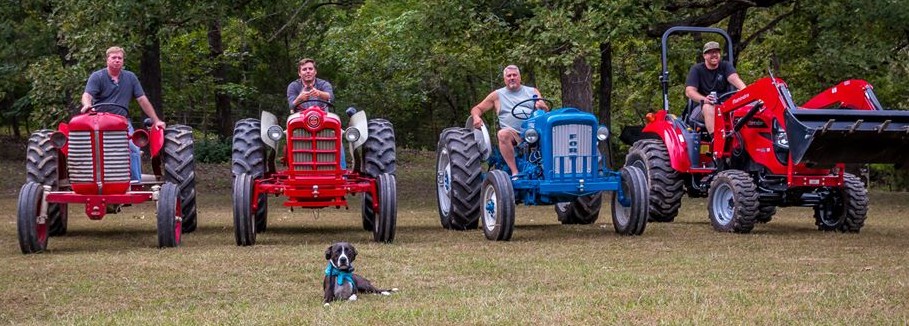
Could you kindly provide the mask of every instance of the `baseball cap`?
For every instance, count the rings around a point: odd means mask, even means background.
[[[702,53],[707,53],[708,51],[715,50],[719,50],[721,49],[719,43],[714,41],[710,41],[705,44]]]

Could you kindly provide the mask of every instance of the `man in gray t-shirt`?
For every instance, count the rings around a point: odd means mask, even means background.
[[[167,125],[158,118],[152,105],[146,96],[135,74],[123,68],[124,56],[124,50],[119,47],[110,47],[106,52],[107,57],[106,61],[107,67],[94,72],[90,75],[81,99],[82,108],[80,112],[85,113],[94,108],[96,111],[113,113],[124,116],[129,122],[129,114],[127,109],[131,100],[135,98],[146,115],[152,120],[153,128],[164,129]],[[131,179],[135,181],[141,180],[141,166],[139,148],[130,142],[130,153]],[[132,134],[134,130],[130,122],[128,133]],[[103,103],[114,103],[120,106],[104,105]]]
[[[329,82],[322,79],[316,78],[317,72],[314,59],[304,58],[298,62],[298,74],[300,78],[290,83],[287,89],[287,95],[289,107],[291,112],[311,106],[319,106],[327,110],[327,104],[320,102],[310,100],[320,100],[328,102],[333,102],[334,98],[332,85]]]
[[[503,158],[511,171],[512,179],[517,179],[519,175],[514,155],[514,146],[520,142],[521,121],[512,116],[511,109],[519,102],[535,97],[542,98],[539,91],[535,88],[522,85],[520,72],[517,66],[509,65],[503,71],[505,86],[492,92],[478,104],[470,110],[474,125],[477,129],[483,124],[481,115],[494,108],[499,118],[500,128],[497,134],[499,148]],[[544,101],[536,101],[534,107],[545,110],[549,109]],[[521,110],[531,110],[531,108],[517,108]],[[529,107],[531,102],[524,103]]]

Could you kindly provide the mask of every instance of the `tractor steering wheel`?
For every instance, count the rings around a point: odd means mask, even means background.
[[[112,106],[124,109],[128,112],[128,107],[118,103],[108,102],[104,102],[100,103],[96,103],[92,105],[90,111],[93,112],[97,112],[97,108],[103,106]]]
[[[731,96],[737,93],[740,90],[734,90],[719,95],[717,98],[716,103],[718,105],[722,103]]]
[[[530,119],[536,110],[536,101],[543,101],[548,104],[549,107],[553,107],[553,103],[550,99],[534,97],[529,99],[524,100],[517,103],[511,108],[511,115],[517,119],[524,120]],[[530,111],[524,110],[517,110],[524,102],[529,102],[532,101],[533,105]]]
[[[323,103],[327,105],[326,110],[330,113],[334,107],[334,105],[330,102],[319,99],[309,99],[303,101],[295,106],[295,108],[294,112],[302,111],[303,110],[307,108],[303,106],[304,103],[313,102]]]

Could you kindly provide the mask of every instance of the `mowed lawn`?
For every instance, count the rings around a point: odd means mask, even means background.
[[[199,230],[185,236],[180,248],[157,250],[153,205],[136,205],[98,222],[84,218],[83,207],[71,206],[68,236],[50,238],[48,252],[25,256],[20,253],[16,233],[16,197],[25,175],[23,161],[0,161],[0,283],[0,324],[269,324],[383,325],[392,324],[504,324],[508,325],[697,323],[702,324],[787,324],[791,323],[906,324],[909,320],[909,193],[872,192],[869,218],[860,235],[817,232],[809,208],[783,208],[770,224],[758,225],[750,235],[720,234],[710,228],[704,199],[684,199],[682,215],[673,223],[650,223],[642,237],[624,237],[614,234],[607,203],[595,225],[561,226],[551,207],[518,207],[515,233],[511,242],[487,242],[479,230],[463,232],[443,230],[438,221],[434,185],[434,153],[399,151],[398,190],[399,205],[397,235],[394,244],[375,244],[361,226],[359,198],[352,198],[350,209],[300,210],[289,212],[276,197],[270,201],[269,227],[253,247],[237,247],[233,238],[229,165],[198,165]],[[366,295],[356,302],[338,302],[323,308],[321,287],[327,246],[338,239],[353,242],[360,253],[355,264],[357,271],[381,287],[397,287],[401,291],[389,297]]]

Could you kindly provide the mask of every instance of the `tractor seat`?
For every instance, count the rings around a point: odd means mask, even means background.
[[[686,108],[682,114],[682,121],[683,121],[694,130],[701,132],[701,131],[706,132],[706,125],[704,120],[703,113],[701,110],[701,106],[689,99],[688,99]]]

